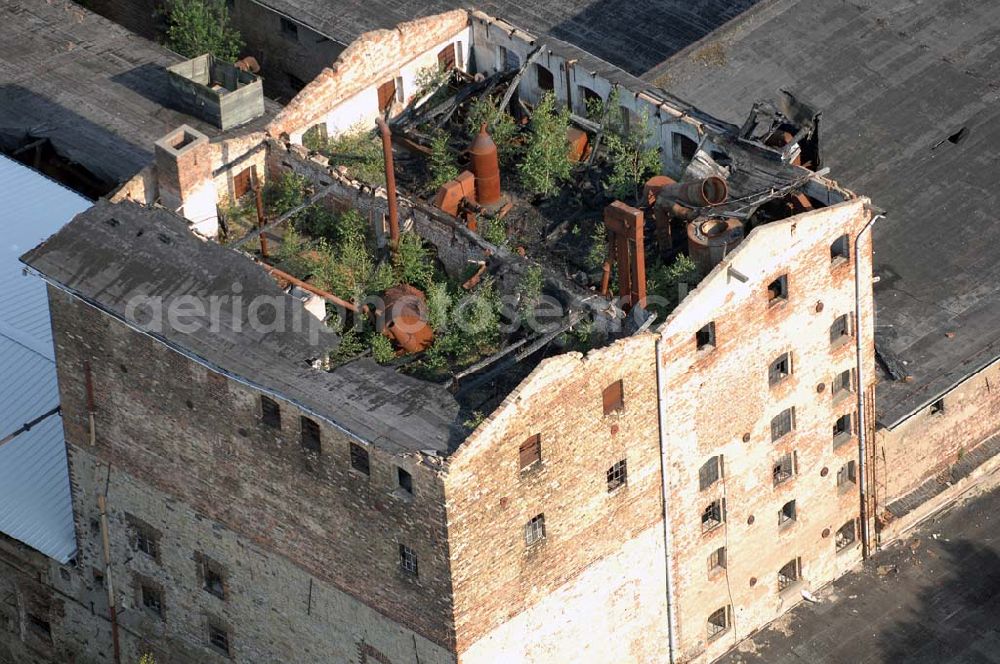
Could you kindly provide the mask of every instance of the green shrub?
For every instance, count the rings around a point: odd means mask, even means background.
[[[585,259],[586,266],[593,270],[601,267],[607,258],[608,246],[607,230],[603,222],[598,221],[591,235],[589,249]]]
[[[605,144],[607,151],[607,158],[611,166],[611,170],[604,183],[609,194],[616,198],[633,202],[638,201],[642,186],[649,177],[660,172],[661,166],[658,148],[649,144],[651,136],[646,120],[642,118],[637,128],[621,133],[613,131],[605,134]]]
[[[544,281],[542,270],[539,266],[532,265],[528,267],[517,284],[515,289],[519,298],[518,311],[522,320],[528,320],[532,312],[537,306],[540,300]]]
[[[437,97],[444,93],[443,88],[450,78],[452,73],[450,69],[445,69],[435,64],[417,70],[414,81],[414,86],[416,90],[413,95],[413,100],[417,102],[424,98],[427,94],[436,93],[424,103],[433,106],[437,101]]]
[[[427,292],[428,322],[436,334],[443,332],[448,327],[449,317],[449,313],[452,303],[452,299],[448,289],[447,284],[438,282],[431,285]]]
[[[431,175],[429,187],[436,190],[444,184],[458,177],[459,173],[455,156],[448,144],[448,135],[442,131],[438,131],[433,135],[431,146],[431,153],[428,159],[428,165]]]
[[[263,196],[268,216],[272,219],[286,213],[305,202],[305,189],[308,182],[307,178],[290,171],[285,171],[279,177],[270,180],[264,189]]]
[[[168,47],[185,57],[192,58],[208,53],[227,62],[234,62],[239,56],[243,43],[240,33],[231,24],[226,3],[222,0],[171,0],[167,12],[167,23],[166,42]]]
[[[369,335],[368,344],[371,349],[373,358],[378,364],[386,364],[395,359],[395,351],[391,341],[381,333],[373,332]]]
[[[507,246],[508,242],[508,231],[505,221],[501,218],[494,216],[486,216],[480,221],[479,228],[479,232],[482,237],[489,242],[497,246]]]
[[[670,310],[679,303],[682,297],[682,288],[678,287],[684,284],[683,289],[689,289],[695,287],[701,278],[700,272],[694,262],[687,256],[679,254],[671,265],[658,262],[647,269],[647,293],[662,298],[668,302],[668,306]],[[668,313],[660,307],[651,306],[660,313]]]
[[[341,334],[340,342],[336,349],[330,352],[329,357],[330,363],[335,366],[340,364],[364,352],[366,347],[361,337],[361,333],[355,329],[350,329]]]
[[[430,252],[424,247],[422,239],[415,233],[410,230],[401,234],[398,249],[393,258],[393,265],[397,281],[401,283],[406,283],[426,291],[432,283],[434,269],[430,256]]]
[[[463,422],[463,426],[470,431],[472,431],[476,429],[485,421],[486,417],[484,413],[478,410],[472,412],[469,418]]]
[[[385,185],[385,168],[382,144],[364,124],[359,123],[347,131],[328,140],[324,152],[333,166],[344,166],[351,176],[370,184]]]
[[[561,184],[569,180],[572,170],[572,163],[569,158],[566,134],[569,126],[569,111],[561,106],[557,107],[555,96],[551,92],[546,94],[535,108],[531,119],[529,138],[518,168],[521,184],[528,192],[538,195],[551,195],[557,192]]]

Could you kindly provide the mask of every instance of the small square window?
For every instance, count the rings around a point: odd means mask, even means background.
[[[530,547],[543,541],[546,537],[545,526],[545,519],[544,514],[539,514],[528,521],[524,528],[526,546]]]
[[[624,406],[623,381],[617,380],[606,387],[603,391],[603,405],[604,415],[623,410]]]
[[[796,521],[797,515],[796,500],[791,500],[783,505],[779,513],[779,525],[781,526],[788,525]]]
[[[519,459],[521,472],[525,472],[541,462],[541,457],[540,434],[535,434],[522,443],[519,448]]]
[[[727,631],[730,626],[730,622],[729,615],[730,613],[728,605],[715,611],[710,615],[707,621],[708,633],[708,637],[710,640],[715,638]]]
[[[623,459],[612,465],[606,472],[607,486],[608,492],[612,492],[621,487],[627,484],[627,461]]]
[[[708,561],[709,572],[712,573],[724,570],[727,566],[726,547],[719,547],[710,554]]]
[[[26,625],[31,634],[40,639],[51,644],[52,639],[51,626],[49,621],[41,616],[31,613],[26,613]]]
[[[282,34],[287,37],[293,39],[297,39],[298,35],[298,25],[294,22],[284,17],[280,17],[280,25]]]
[[[771,423],[771,432],[772,442],[775,442],[789,433],[793,430],[795,425],[794,418],[794,408],[788,408],[772,418]]]
[[[852,460],[845,464],[838,470],[837,477],[837,484],[838,488],[847,488],[857,483],[856,472],[856,462]]]
[[[537,83],[539,88],[544,91],[554,91],[554,78],[552,72],[545,67],[539,64],[535,64],[536,76]]]
[[[837,373],[832,383],[832,394],[834,398],[841,397],[853,391],[853,369],[848,369]]]
[[[265,426],[277,429],[281,429],[281,415],[280,408],[277,402],[270,398],[262,395],[260,398],[261,404],[262,421]]]
[[[209,560],[203,558],[201,563],[202,569],[203,590],[221,599],[225,600],[226,596],[225,576],[223,571],[219,565]]]
[[[852,415],[848,413],[841,416],[834,422],[833,429],[833,438],[834,448],[850,440],[852,433]]]
[[[930,414],[943,414],[945,411],[945,404],[944,399],[939,399],[931,403],[929,410]]]
[[[228,629],[214,622],[210,622],[208,628],[208,637],[210,645],[226,656],[231,655],[231,650],[230,635]]]
[[[715,324],[714,322],[710,322],[696,332],[696,344],[697,350],[710,350],[715,348],[716,344]]]
[[[307,451],[312,453],[319,454],[321,450],[321,437],[319,424],[314,421],[306,417],[300,416],[301,440],[301,445]]]
[[[349,449],[351,468],[366,475],[370,475],[370,459],[368,451],[359,445],[353,443],[349,443]]]
[[[130,515],[127,518],[130,524],[132,531],[132,538],[133,548],[138,551],[143,553],[154,560],[159,560],[159,534],[150,526]]]
[[[836,344],[849,338],[851,334],[850,323],[850,314],[844,314],[835,319],[830,328],[830,340],[831,344]]]
[[[795,473],[795,466],[794,453],[788,453],[783,456],[773,465],[772,472],[774,487],[792,478]]]
[[[397,476],[398,486],[404,491],[409,494],[413,495],[413,479],[410,473],[402,468],[397,468]]]
[[[672,145],[672,152],[675,161],[686,164],[692,160],[696,154],[698,149],[698,143],[694,140],[681,132],[673,132],[671,137]]]
[[[830,246],[831,262],[838,263],[849,260],[849,239],[847,235],[842,235],[833,242]]]
[[[142,605],[148,610],[157,616],[163,618],[163,595],[162,590],[146,585],[142,585],[140,590]]]
[[[720,477],[722,470],[722,456],[712,456],[699,470],[699,490],[703,491],[711,487]]]
[[[767,290],[768,300],[769,305],[774,305],[780,302],[788,301],[788,294],[787,275],[782,275],[770,283]]]
[[[715,500],[708,504],[701,515],[702,531],[706,532],[714,529],[724,522],[725,516],[724,503],[720,500]]]
[[[847,548],[856,541],[856,524],[854,520],[851,520],[838,529],[835,536],[835,543],[836,551],[841,551]]]
[[[401,571],[414,576],[418,576],[418,559],[416,554],[413,549],[403,544],[399,544],[399,563]]]
[[[784,590],[790,587],[800,579],[801,575],[801,558],[796,558],[785,564],[778,572],[778,586],[779,592]]]
[[[779,383],[791,374],[791,362],[789,353],[784,353],[776,359],[770,364],[768,373],[769,385],[773,386]]]

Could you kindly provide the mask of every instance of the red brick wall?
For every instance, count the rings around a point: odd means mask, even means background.
[[[573,581],[588,568],[618,555],[625,543],[656,527],[657,532],[642,560],[662,569],[662,547],[656,552],[655,542],[662,542],[662,511],[657,432],[653,334],[642,334],[589,353],[585,358],[573,352],[543,361],[451,459],[446,484],[456,617],[458,653],[468,650],[476,641]],[[516,661],[568,661],[584,647],[582,643],[533,642],[522,633],[522,644],[493,643],[488,646],[506,653],[519,644]],[[541,465],[522,474],[518,451],[521,443],[534,434],[541,434],[542,460]],[[617,643],[625,654],[642,648],[641,635],[625,633],[631,626],[623,621],[617,633],[598,632],[598,638]],[[620,378],[624,386],[624,411],[604,416],[602,389]],[[546,540],[529,550],[524,539],[524,523],[541,512],[545,514]],[[627,459],[628,484],[612,494],[607,490],[606,471],[619,459]],[[560,606],[561,616],[550,616],[552,624],[577,620],[579,625],[597,625],[602,615],[574,615],[575,606]],[[655,614],[650,624],[662,623],[663,592],[659,606],[633,606],[635,611]],[[614,583],[623,583],[633,570],[621,568]],[[532,646],[547,653],[546,657],[529,657]],[[540,627],[546,616],[536,616],[529,623]]]
[[[394,76],[401,66],[467,27],[469,14],[463,10],[456,10],[400,24],[394,30],[378,30],[362,34],[342,52],[332,67],[325,69],[297,95],[269,125],[268,131],[274,138],[306,129],[323,117],[338,104],[360,92],[375,85],[390,75]]]

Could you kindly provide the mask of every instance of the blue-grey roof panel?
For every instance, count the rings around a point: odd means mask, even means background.
[[[59,401],[46,290],[40,278],[26,275],[18,256],[53,234],[78,213],[91,206],[88,200],[13,160],[0,156],[0,237],[4,238],[0,255],[0,404],[0,440],[54,409]],[[70,560],[76,549],[64,438],[60,416],[52,415],[0,446],[0,531],[63,563]]]

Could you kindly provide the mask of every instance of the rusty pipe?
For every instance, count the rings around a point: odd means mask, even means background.
[[[706,178],[666,186],[661,189],[657,198],[657,205],[668,209],[680,202],[683,206],[702,207],[721,204],[728,199],[728,186],[723,178],[716,176],[710,176]]]
[[[396,186],[395,182],[392,146],[392,133],[384,118],[380,116],[376,118],[376,123],[381,133],[382,139],[387,193],[390,234],[390,243],[393,253],[398,249],[400,232],[399,227]]]
[[[287,273],[279,269],[261,262],[261,266],[271,275],[281,279],[321,297],[334,304],[350,310],[356,313],[360,313],[361,309],[356,305],[340,298],[328,292],[318,288]]]

